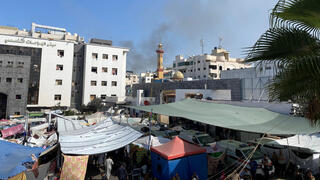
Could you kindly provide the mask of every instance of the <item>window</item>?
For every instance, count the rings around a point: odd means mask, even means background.
[[[111,94],[112,97],[116,97],[116,94]]]
[[[96,60],[98,59],[98,53],[92,53],[92,58]]]
[[[6,82],[9,83],[13,82],[12,81],[12,78],[6,78]]]
[[[112,86],[117,86],[117,81],[112,81]]]
[[[59,101],[61,100],[61,95],[59,94],[55,95],[54,96],[54,100]]]
[[[200,76],[197,77],[200,79]]]
[[[101,99],[105,100],[106,99],[106,95],[105,94],[101,94]]]
[[[14,115],[20,115],[20,112],[15,112]]]
[[[97,81],[91,81],[91,86],[96,86],[97,85]]]
[[[191,72],[193,72],[192,68],[190,71]]]
[[[217,78],[217,73],[211,73],[210,76],[214,78]]]
[[[8,61],[7,64],[8,62],[7,67],[13,67],[13,61]]]
[[[173,63],[173,68],[177,67],[176,66],[176,63]]]
[[[203,70],[206,70],[206,67],[204,67]]]
[[[56,70],[62,71],[63,69],[63,65],[58,65],[60,64],[56,65]]]
[[[2,65],[2,61],[0,61],[0,68]]]
[[[200,71],[200,68],[198,68],[198,71]]]
[[[222,70],[222,66],[219,66],[219,70]]]
[[[102,67],[102,72],[106,72],[104,73],[108,72],[108,68],[106,67]]]
[[[107,86],[107,81],[101,81],[101,86]]]
[[[24,66],[24,62],[19,61],[18,64],[17,68],[18,67],[23,67]]]
[[[227,68],[227,70],[230,70],[230,68]]]
[[[55,85],[62,85],[62,80],[58,79],[55,81]]]
[[[198,61],[198,64],[200,64],[200,61]]]
[[[205,78],[206,78],[206,75],[202,76]]]
[[[102,59],[108,59],[108,54],[103,54],[102,57]]]
[[[21,99],[21,95],[16,95],[16,99]]]
[[[91,70],[91,72],[96,73],[97,73],[97,67],[92,67]]]
[[[23,83],[23,78],[17,78],[17,82],[19,83]]]
[[[64,55],[64,50],[57,50],[57,54],[59,57],[63,57]]]
[[[113,61],[117,61],[118,59],[118,55],[113,55],[112,58]]]
[[[92,94],[91,96],[90,94],[90,101],[94,100],[95,98],[96,100],[96,95]]]
[[[112,75],[117,75],[117,68],[112,68]]]
[[[209,65],[209,69],[217,70],[215,69],[217,69],[217,65]]]
[[[267,70],[270,70],[271,68],[272,67],[268,66],[264,68]]]

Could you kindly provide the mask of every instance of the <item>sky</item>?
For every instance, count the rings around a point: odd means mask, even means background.
[[[127,59],[127,70],[131,70],[137,73],[148,71],[154,71],[156,68],[156,55],[155,51],[158,43],[162,42],[165,53],[164,56],[164,66],[171,66],[176,55],[182,55],[185,57],[201,54],[200,40],[204,39],[204,53],[210,53],[213,48],[219,45],[219,39],[222,39],[221,46],[230,52],[230,57],[245,58],[244,48],[252,46],[256,41],[269,27],[269,13],[278,0],[88,0],[58,0],[54,1],[38,0],[27,1],[23,0],[12,0],[8,1],[3,1],[0,7],[0,25],[11,26],[17,27],[21,29],[30,29],[33,22],[40,24],[66,28],[68,32],[76,33],[85,38],[85,42],[92,38],[98,38],[112,40],[114,46],[126,47],[130,48]]]

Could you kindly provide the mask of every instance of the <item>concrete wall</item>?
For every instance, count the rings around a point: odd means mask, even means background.
[[[178,89],[177,88],[176,93],[175,101],[180,101],[184,99],[186,94],[189,93],[198,94],[196,93],[202,94],[204,99],[208,98],[209,97],[213,99],[214,100],[231,100],[231,90],[214,90],[206,89],[208,90],[202,89]]]
[[[84,52],[84,44],[75,44],[74,49],[73,68],[72,76],[71,99],[71,107],[79,109],[80,108],[82,103],[83,85],[83,80]]]
[[[101,97],[101,95],[112,96],[110,95],[115,95],[121,99],[125,99],[126,73],[126,56],[129,49],[123,48],[119,48],[110,46],[106,46],[93,44],[86,44],[85,47],[84,77],[83,82],[83,94],[82,103],[87,104],[90,100],[90,95],[96,95],[97,98]],[[117,68],[117,75],[112,75],[112,68]],[[92,53],[98,53],[98,58],[96,59],[92,58]],[[91,72],[91,67],[97,67],[97,73]],[[118,55],[118,60],[114,61],[112,59],[112,55]],[[102,72],[102,67],[107,67],[109,72]],[[97,86],[91,86],[91,81],[97,81]],[[101,86],[101,81],[107,81],[107,86]],[[103,54],[108,54],[108,59],[103,59]],[[112,86],[112,81],[117,81],[117,86]]]
[[[214,90],[231,90],[231,100],[234,101],[238,101],[242,100],[241,84],[241,80],[239,79],[224,79],[222,80],[206,80],[190,81],[176,82],[154,83],[149,83],[137,84],[133,85],[133,91],[132,89],[133,97],[136,97],[137,91],[138,89],[144,90],[144,93],[146,97],[150,96],[152,97],[156,97],[156,104],[160,104],[160,95],[163,90],[189,89],[205,89],[205,85],[207,89]]]
[[[30,70],[31,58],[30,56],[12,55],[8,54],[0,54],[0,93],[7,95],[7,99],[6,116],[7,117],[16,113],[21,114],[25,114],[28,96],[29,74]],[[11,78],[12,82],[6,82],[6,78]],[[21,95],[21,99],[16,99],[16,95]],[[22,82],[18,82],[18,78],[22,78]]]

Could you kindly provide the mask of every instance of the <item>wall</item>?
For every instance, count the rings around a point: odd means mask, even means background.
[[[79,109],[80,108],[82,103],[83,85],[83,80],[84,52],[84,44],[75,44],[74,49],[73,67],[72,78],[71,98],[71,107]]]
[[[133,97],[136,97],[138,89],[144,90],[144,93],[146,97],[150,96],[152,97],[156,97],[156,104],[160,104],[160,95],[163,90],[189,89],[205,89],[205,85],[207,89],[216,90],[230,90],[231,92],[231,100],[234,101],[238,101],[242,100],[241,84],[241,80],[239,79],[225,79],[221,80],[201,80],[191,81],[175,82],[153,83],[145,83],[137,84],[133,85],[133,91],[132,89]]]
[[[119,48],[110,46],[106,46],[93,44],[86,44],[85,47],[84,73],[83,86],[83,93],[82,104],[87,104],[90,100],[90,95],[96,95],[97,98],[104,94],[107,96],[114,94],[121,99],[125,99],[126,73],[126,56],[129,49],[123,48]],[[92,58],[92,53],[98,53],[98,60]],[[102,67],[108,67],[108,72],[102,74]],[[112,68],[117,68],[117,75],[112,75]],[[118,55],[118,60],[113,62],[112,55]],[[97,73],[91,72],[91,67],[97,67]],[[97,86],[91,86],[91,80],[97,81]],[[108,59],[102,59],[102,54],[108,54]],[[107,86],[101,86],[101,81],[107,81]],[[117,86],[113,87],[111,85],[112,81],[117,81]]]
[[[186,93],[190,93],[197,94],[197,93],[202,94],[204,99],[208,98],[209,97],[213,99],[214,100],[231,100],[231,90],[214,90],[206,89],[208,90],[202,89],[178,89],[177,88],[176,93],[175,101],[180,101],[184,99],[185,99],[185,95]]]
[[[6,54],[0,54],[0,61],[3,63],[0,63],[0,93],[6,94],[7,98],[6,117],[15,114],[15,112],[19,112],[21,114],[25,114],[28,96],[29,73],[30,72],[31,56],[26,56]],[[12,82],[6,82],[6,78],[12,78]],[[8,61],[13,62],[13,65],[8,66]],[[21,95],[21,99],[16,99],[16,95]],[[17,81],[18,78],[22,78],[22,83]],[[23,61],[23,65],[18,63]]]

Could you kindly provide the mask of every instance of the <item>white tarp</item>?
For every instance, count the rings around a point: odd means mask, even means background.
[[[168,141],[172,141],[170,139],[161,137],[156,137],[151,135],[151,144],[150,142],[151,147],[156,146],[157,146],[170,142]],[[142,137],[133,142],[133,144],[138,145],[140,147],[145,148],[143,149],[148,149],[149,137],[150,136],[144,136],[146,137]]]
[[[296,165],[300,165],[301,168],[307,168],[312,169],[313,173],[317,173],[319,172],[320,160],[319,158],[320,154],[320,134],[318,133],[319,134],[307,135],[297,135],[287,138],[276,140],[267,143],[265,144],[271,145],[282,146],[287,147],[286,151],[286,155],[290,161],[296,164]],[[310,156],[303,158],[299,157],[296,153],[300,152],[310,153]],[[294,151],[296,152],[295,154]]]
[[[59,140],[61,147],[61,149],[64,154],[68,154],[89,155],[103,153],[115,150],[125,146],[131,143],[143,135],[140,132],[136,131],[128,126],[123,126],[118,124],[114,122],[109,118],[95,125],[87,127],[81,127],[81,123],[77,121],[73,120],[67,120],[63,118],[58,118],[58,124]]]
[[[34,126],[29,129],[32,131],[38,131],[43,129],[48,128],[49,124],[48,123],[44,123],[36,126]]]
[[[293,148],[293,149],[302,150],[312,153],[320,153],[320,134],[315,134],[311,135],[297,135],[287,138],[276,140],[273,141],[266,144],[272,144],[276,145],[289,146]]]

